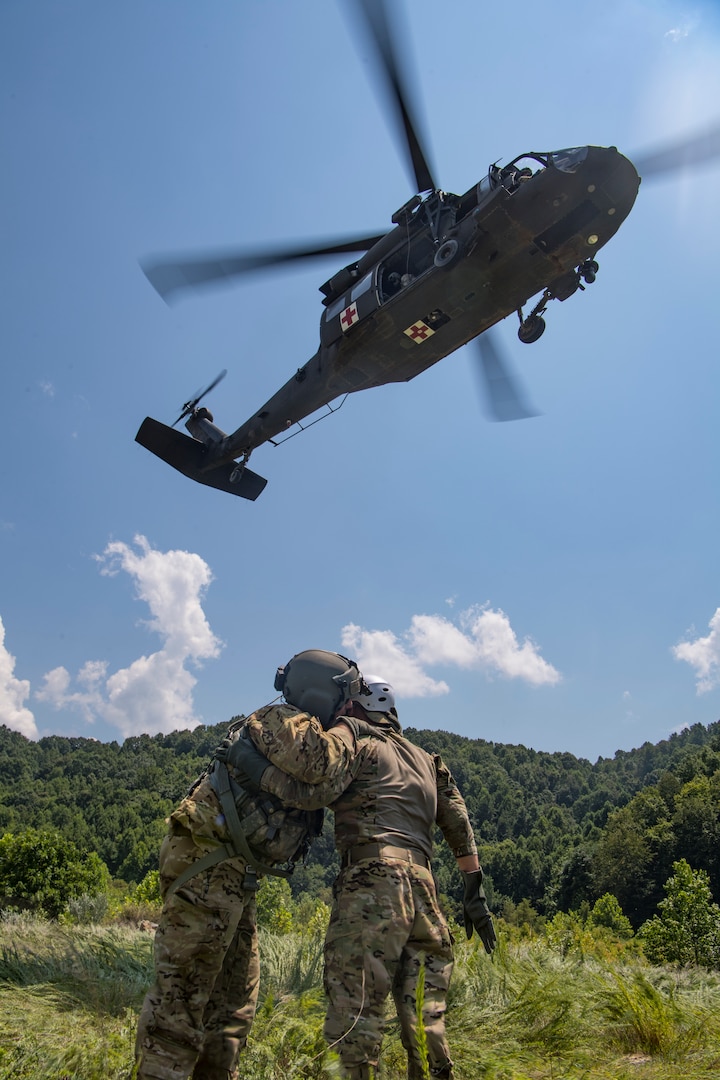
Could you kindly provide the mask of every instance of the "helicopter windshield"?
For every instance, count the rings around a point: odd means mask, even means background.
[[[478,205],[482,204],[486,199],[498,189],[502,188],[509,193],[516,191],[523,182],[531,178],[533,174],[533,167],[539,164],[543,168],[547,167],[548,158],[533,154],[525,154],[517,157],[507,165],[502,167],[495,163],[490,165],[487,175],[479,183],[476,188]]]
[[[587,156],[588,152],[588,147],[582,147],[578,148],[571,148],[553,152],[550,157],[554,166],[560,170],[566,172],[574,172],[580,166]]]

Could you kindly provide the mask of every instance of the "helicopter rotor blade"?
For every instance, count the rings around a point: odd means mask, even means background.
[[[655,151],[631,158],[642,179],[659,177],[697,165],[708,163],[720,157],[720,123],[716,122],[713,125],[691,137],[659,148]]]
[[[365,252],[382,238],[382,234],[374,236],[340,238],[330,243],[317,246],[290,248],[251,253],[223,252],[185,259],[151,258],[140,263],[141,267],[149,282],[166,302],[170,302],[176,292],[214,283],[271,267],[323,256],[354,252]]]
[[[408,155],[418,192],[435,191],[437,187],[421,141],[411,105],[411,96],[401,75],[397,46],[399,35],[393,34],[388,16],[389,4],[384,0],[358,0],[352,5],[358,20],[363,26],[373,45],[395,111],[402,129],[402,136]]]
[[[202,391],[198,391],[196,397],[184,404],[180,415],[177,420],[173,423],[172,427],[174,427],[185,417],[193,413],[202,398],[206,396],[227,375],[227,369],[223,369],[213,381]]]
[[[527,405],[516,380],[512,374],[507,361],[503,356],[496,334],[489,330],[476,339],[478,348],[478,369],[483,386],[488,416],[491,420],[500,422],[520,420],[530,418],[539,414]]]

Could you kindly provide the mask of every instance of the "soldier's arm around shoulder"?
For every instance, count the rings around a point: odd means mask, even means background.
[[[260,786],[262,790],[273,794],[286,805],[305,810],[314,810],[329,806],[340,796],[351,783],[362,764],[362,755],[358,754],[346,770],[313,784],[307,783],[295,778],[274,765],[270,765],[262,774]]]
[[[344,776],[356,753],[356,741],[351,731],[344,724],[326,731],[317,718],[286,704],[275,704],[259,709],[248,718],[247,729],[253,744],[274,765],[283,772],[306,784],[317,784]]]

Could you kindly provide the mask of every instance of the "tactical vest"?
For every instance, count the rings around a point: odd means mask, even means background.
[[[248,871],[245,888],[253,888],[256,873],[290,878],[297,862],[306,856],[314,838],[321,833],[324,817],[323,809],[309,811],[284,806],[276,796],[266,792],[250,793],[240,786],[224,762],[216,758],[191,788],[190,795],[206,777],[220,803],[229,837],[228,842],[211,851],[187,868],[170,886],[168,894],[173,892],[193,877],[227,858],[241,858],[245,863]],[[244,723],[244,718],[230,728],[226,739],[237,738]]]
[[[249,793],[236,783],[232,770],[219,761],[215,761],[208,778],[221,803],[232,841],[240,854],[260,872],[288,877],[296,863],[306,856],[313,840],[322,830],[323,810],[308,811],[284,806],[276,796],[263,792],[256,794]],[[277,864],[285,864],[281,869]]]

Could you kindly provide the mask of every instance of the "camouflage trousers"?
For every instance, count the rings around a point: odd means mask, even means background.
[[[255,1014],[259,979],[255,892],[244,889],[245,865],[240,859],[229,859],[192,878],[168,897],[169,886],[185,868],[215,847],[173,822],[160,850],[160,878],[164,904],[155,939],[155,982],[145,998],[139,1021],[136,1043],[137,1080],[233,1080],[239,1050],[245,1045]]]
[[[343,869],[335,884],[333,906],[325,944],[325,989],[329,1000],[324,1032],[329,1045],[339,1053],[345,1074],[353,1080],[371,1076],[370,1066],[377,1067],[384,1028],[385,1002],[391,992],[399,1020],[402,1043],[408,1055],[408,1078],[421,1080],[425,1074],[418,1036],[417,988],[421,976],[425,984],[422,1017],[431,1076],[452,1080],[452,1063],[445,1035],[446,998],[453,966],[452,942],[448,926],[439,907],[433,875],[428,869],[396,859],[367,859]]]

